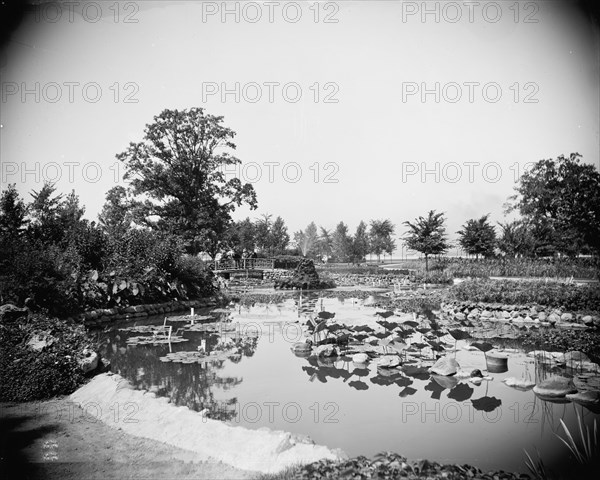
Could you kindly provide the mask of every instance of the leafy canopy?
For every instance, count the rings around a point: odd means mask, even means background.
[[[582,155],[573,152],[568,158],[562,155],[555,159],[546,159],[538,161],[531,169],[523,174],[515,188],[516,194],[509,198],[508,211],[518,210],[530,225],[535,225],[541,233],[545,230],[547,243],[550,243],[554,250],[569,254],[582,253],[586,248],[600,255],[600,174],[594,165],[581,163]]]
[[[467,221],[457,233],[459,234],[459,243],[466,252],[471,255],[482,255],[486,257],[494,256],[494,251],[496,244],[496,233],[494,227],[488,221],[489,214],[477,219],[471,219]]]
[[[200,249],[215,254],[219,248],[227,228],[231,222],[231,213],[242,204],[248,204],[252,210],[257,207],[256,194],[251,184],[242,184],[237,177],[227,178],[242,161],[228,152],[237,148],[233,142],[235,132],[223,125],[223,116],[208,115],[201,107],[182,110],[165,110],[155,117],[153,123],[146,125],[142,140],[131,145],[116,157],[125,164],[125,179],[129,180],[133,199],[131,203],[134,217],[137,223],[177,235],[185,240],[189,250],[196,254]]]
[[[405,234],[406,244],[408,248],[424,254],[427,261],[429,255],[436,255],[444,253],[450,248],[450,244],[447,239],[444,223],[445,221],[443,213],[437,213],[432,209],[425,218],[421,216],[416,219],[412,223],[408,221],[403,222],[409,229]]]

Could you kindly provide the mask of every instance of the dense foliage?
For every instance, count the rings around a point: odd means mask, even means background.
[[[0,401],[21,401],[40,400],[72,393],[84,380],[84,375],[77,361],[82,357],[84,349],[93,347],[93,343],[86,333],[83,326],[35,314],[25,323],[0,324],[0,397]],[[40,351],[33,350],[27,343],[35,334],[42,334],[49,339],[48,345]]]
[[[573,152],[568,158],[562,155],[555,159],[546,159],[536,162],[531,169],[523,174],[515,188],[516,194],[510,198],[511,203],[507,210],[518,210],[529,226],[529,230],[536,230],[530,239],[534,242],[533,255],[546,255],[558,252],[570,255],[576,255],[582,253],[591,253],[600,254],[600,174],[594,165],[581,163],[581,155]]]
[[[449,249],[450,245],[447,239],[446,231],[444,225],[445,221],[443,213],[437,213],[433,210],[428,213],[427,218],[419,217],[413,222],[405,221],[404,224],[410,229],[405,235],[408,248],[421,253],[425,256],[426,273],[428,270],[428,262],[429,256],[443,254]]]
[[[450,288],[450,294],[454,299],[462,301],[482,302],[512,304],[536,304],[565,309],[569,311],[600,311],[600,285],[579,285],[556,282],[534,281],[486,280],[467,280]]]
[[[496,234],[493,226],[488,221],[489,214],[477,219],[471,219],[467,221],[459,232],[459,243],[466,252],[471,255],[489,257],[494,256],[494,252],[496,245]]]
[[[47,184],[38,192],[33,192],[33,201],[27,206],[9,189],[3,193],[0,214],[0,273],[0,303],[26,304],[35,311],[43,310],[57,316],[66,316],[89,309],[195,298],[214,293],[212,274],[198,258],[185,255],[183,242],[174,236],[148,230],[131,228],[124,223],[110,222],[107,215],[103,227],[82,218],[84,208],[79,206],[77,195],[73,193],[65,198],[55,194],[54,186]],[[22,219],[16,218],[15,211],[21,212]],[[28,222],[23,216],[29,212]]]
[[[231,213],[238,207],[246,203],[252,209],[256,208],[256,195],[251,183],[244,184],[235,176],[228,178],[225,172],[238,169],[241,161],[229,153],[237,148],[233,141],[236,132],[223,125],[223,117],[207,114],[201,107],[182,110],[164,110],[146,126],[142,141],[133,143],[116,157],[126,166],[125,179],[130,182],[130,191],[133,197],[130,203],[134,219],[139,224],[174,235],[183,240],[189,253],[209,252],[214,256],[219,249],[231,220]]]
[[[539,277],[560,278],[564,279],[572,277],[579,279],[591,279],[600,278],[600,266],[596,258],[572,258],[566,257],[558,258],[503,258],[482,259],[444,258],[435,259],[430,267],[432,271],[439,270],[448,272],[450,276],[457,278],[469,277],[478,278],[487,278],[492,276],[503,277]],[[423,269],[423,265],[417,261],[413,261],[407,268]]]
[[[383,452],[370,459],[363,456],[356,457],[342,461],[334,461],[325,459],[309,464],[291,468],[281,474],[263,475],[260,479],[268,480],[333,479],[337,480],[396,479],[401,478],[409,480],[426,479],[441,479],[456,480],[468,478],[481,478],[514,480],[529,477],[505,472],[490,472],[486,474],[476,467],[465,465],[445,465],[426,460],[416,460],[412,461],[394,452]]]

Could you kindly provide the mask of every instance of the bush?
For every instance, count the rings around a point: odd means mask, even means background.
[[[453,283],[453,277],[451,273],[446,271],[440,270],[434,270],[427,273],[421,270],[414,273],[412,280],[418,283],[441,284],[449,284]]]
[[[217,292],[213,282],[214,278],[213,272],[208,268],[204,262],[197,257],[188,255],[182,255],[177,261],[175,266],[174,277],[186,286],[189,292],[191,297],[196,297],[212,295]]]
[[[83,356],[83,349],[92,347],[93,343],[86,333],[83,326],[40,315],[34,315],[27,324],[13,323],[0,325],[0,395],[0,401],[26,401],[47,399],[59,395],[70,394],[83,383],[85,378],[77,360]],[[40,351],[33,350],[27,344],[31,337],[42,332],[54,338],[54,342]]]
[[[451,287],[449,294],[456,300],[478,302],[516,304],[525,304],[532,303],[557,308],[561,308],[571,311],[600,311],[600,285],[580,285],[557,282],[532,281],[494,280],[470,280]]]
[[[300,264],[304,257],[300,256],[284,255],[280,255],[275,257],[274,258],[274,268],[287,269],[295,269]]]
[[[487,278],[491,276],[510,277],[526,277],[573,278],[591,279],[598,278],[600,272],[597,259],[591,258],[517,258],[473,259],[439,258],[432,262],[431,269],[438,269],[447,271],[454,277],[461,278],[465,277],[482,278]]]

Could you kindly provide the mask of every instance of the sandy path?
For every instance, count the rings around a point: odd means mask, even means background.
[[[194,479],[240,479],[251,478],[253,474],[221,463],[193,461],[198,457],[194,453],[152,440],[131,436],[84,415],[82,409],[66,397],[44,402],[31,402],[23,404],[0,403],[0,476],[3,480],[16,479],[104,480],[111,479],[175,479],[179,480]]]

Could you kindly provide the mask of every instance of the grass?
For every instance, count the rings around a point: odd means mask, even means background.
[[[560,418],[560,424],[564,432],[564,438],[555,432],[555,435],[568,449],[575,459],[576,465],[573,466],[573,472],[596,472],[600,463],[600,438],[598,435],[598,431],[596,419],[594,418],[593,427],[584,425],[580,414],[577,410],[577,415],[579,438],[576,440],[566,424]],[[535,462],[526,450],[524,450],[526,457],[525,464],[535,479],[542,480],[549,480],[554,478],[546,469],[540,454],[536,448],[537,458]],[[578,475],[576,478],[583,478]]]
[[[252,480],[293,480],[297,478],[297,473],[300,471],[301,465],[292,465],[277,473],[267,474],[260,474],[256,477]]]

